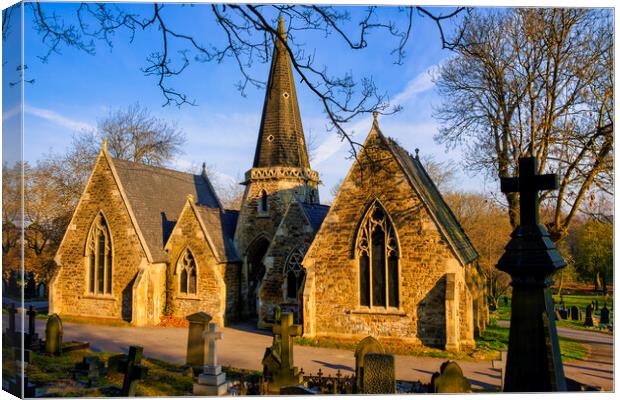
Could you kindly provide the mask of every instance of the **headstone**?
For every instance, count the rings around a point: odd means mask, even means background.
[[[60,355],[62,351],[63,326],[60,317],[56,314],[52,314],[48,319],[46,326],[46,331],[45,352],[54,355]]]
[[[222,372],[222,366],[217,364],[217,356],[216,341],[221,340],[223,336],[222,332],[217,330],[217,323],[211,322],[208,326],[208,330],[203,333],[203,337],[205,341],[207,349],[205,350],[206,356],[203,372],[198,377],[198,383],[194,383],[193,388],[193,395],[204,396],[221,396],[226,394],[229,386],[226,380],[226,373]]]
[[[31,298],[35,297],[36,293],[36,284],[35,280],[34,273],[30,272],[31,273],[26,274],[25,279],[26,280],[24,294],[26,298]]]
[[[600,324],[602,325],[606,325],[610,323],[610,314],[609,310],[606,306],[606,303],[604,303],[603,307],[600,312]]]
[[[593,314],[594,308],[593,304],[591,304],[586,307],[585,315],[585,319],[584,326],[588,327],[592,327],[594,326],[593,319]]]
[[[28,316],[28,332],[25,336],[25,346],[30,349],[34,350],[38,349],[39,345],[39,340],[38,335],[36,332],[36,309],[32,304],[26,313]]]
[[[87,387],[92,387],[96,383],[97,379],[107,374],[107,370],[103,361],[97,356],[85,356],[82,362],[75,364],[75,371],[74,375],[77,381],[81,378],[86,378],[86,383]]]
[[[45,284],[44,282],[40,282],[37,288],[37,294],[39,298],[44,298],[46,294],[46,289]]]
[[[505,368],[506,364],[507,352],[505,351],[501,351],[500,354],[500,358],[497,360],[492,360],[492,367],[496,369],[499,369],[501,374],[501,380],[500,389],[503,388],[505,375]]]
[[[274,394],[279,393],[281,387],[298,385],[303,381],[303,376],[299,373],[298,368],[293,365],[293,338],[301,335],[301,325],[293,325],[293,314],[289,312],[281,313],[280,323],[274,324],[272,328],[274,335],[280,335],[280,349],[267,350],[263,362],[264,371],[267,371],[266,377],[269,383],[269,393]]]
[[[575,321],[579,321],[580,319],[580,312],[578,307],[576,306],[571,306],[570,309],[571,320]]]
[[[550,290],[551,275],[566,265],[545,227],[539,223],[539,191],[557,189],[558,185],[557,174],[538,175],[539,168],[535,157],[520,157],[518,168],[519,176],[513,178],[501,177],[501,192],[506,193],[519,193],[519,224],[511,234],[511,238],[496,266],[500,270],[511,275],[512,292],[510,328],[504,392],[537,392],[566,391],[566,386]]]
[[[20,289],[17,280],[18,280],[16,271],[12,271],[9,277],[8,291],[9,295],[13,296],[15,297],[20,296]]]
[[[205,347],[204,343],[203,334],[212,318],[211,316],[203,312],[197,312],[199,313],[191,314],[185,318],[189,321],[188,340],[187,347],[186,364],[196,369],[203,368],[205,357],[204,351]]]
[[[123,385],[121,391],[121,396],[126,397],[135,397],[137,382],[146,378],[148,372],[148,368],[141,365],[141,363],[143,348],[139,346],[130,346],[128,354],[125,359],[118,359],[115,364],[117,371],[123,373],[124,375]]]
[[[21,332],[16,332],[16,318],[17,310],[14,304],[10,303],[7,308],[8,318],[8,325],[7,329],[3,333],[3,344],[10,346],[21,346]]]
[[[368,394],[391,394],[396,393],[395,362],[393,354],[383,353],[375,353],[369,352],[364,355],[364,370],[362,384],[362,389],[361,393]]]
[[[385,353],[384,348],[378,340],[371,336],[367,336],[367,337],[361,340],[358,344],[355,351],[355,361],[356,383],[356,390],[361,393],[363,385],[364,368],[365,364],[364,358],[367,353]]]
[[[446,361],[441,365],[439,376],[436,376],[432,383],[432,393],[467,393],[471,392],[471,384],[464,376],[460,367],[455,361]]]

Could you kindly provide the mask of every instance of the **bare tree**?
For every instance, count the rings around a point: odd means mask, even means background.
[[[10,251],[16,247],[21,236],[22,214],[21,208],[22,206],[22,163],[17,163],[11,166],[4,162],[2,169],[2,246],[3,256],[6,257]]]
[[[510,276],[494,267],[503,253],[506,242],[509,237],[511,228],[505,210],[498,206],[495,201],[480,194],[473,193],[449,192],[445,194],[445,198],[460,223],[480,255],[478,262],[479,266],[478,270],[484,278],[486,285],[486,291],[489,303],[493,308],[497,308],[499,299],[510,291]]]
[[[48,154],[41,162],[41,168],[49,172],[48,180],[60,194],[59,201],[61,206],[71,210],[75,207],[89,176],[103,141],[107,141],[108,152],[113,157],[156,166],[166,165],[182,153],[181,147],[185,142],[185,136],[183,132],[164,120],[152,116],[148,110],[137,103],[126,108],[113,111],[105,118],[98,121],[98,129],[93,132],[82,132],[74,135],[72,142],[64,154],[54,153]]]
[[[481,14],[473,13],[466,18],[459,32],[460,42],[454,47],[455,56],[442,67],[436,82],[445,100],[435,112],[442,125],[436,140],[450,147],[460,145],[466,147],[468,167],[496,178],[518,174],[518,157],[533,155],[539,160],[539,172],[550,170],[559,174],[560,191],[544,193],[542,198],[553,205],[554,215],[546,224],[554,242],[566,236],[567,229],[589,193],[599,191],[611,193],[613,177],[613,35],[612,14],[607,10],[569,9],[539,9],[519,9]],[[511,226],[518,225],[518,194],[506,194]]]
[[[441,192],[447,191],[452,189],[452,184],[453,184],[457,174],[457,168],[455,163],[451,160],[440,162],[442,161],[437,161],[433,155],[422,155],[421,161],[425,169],[435,184]]]
[[[147,4],[137,7],[117,4],[89,3],[76,4],[74,18],[69,15],[60,16],[47,10],[43,3],[26,3],[35,28],[48,48],[48,52],[39,58],[45,61],[64,46],[76,48],[90,54],[95,52],[95,40],[100,40],[112,46],[116,33],[128,33],[132,39],[141,32],[155,30],[161,35],[161,41],[155,44],[142,70],[145,75],[154,78],[163,96],[164,104],[195,104],[194,100],[186,93],[174,88],[172,83],[193,61],[220,63],[231,58],[238,68],[241,78],[236,87],[244,94],[248,86],[264,87],[265,83],[251,68],[255,62],[268,63],[273,41],[281,41],[291,57],[293,67],[305,87],[321,101],[331,126],[354,147],[360,145],[351,139],[341,126],[361,114],[374,111],[389,113],[397,111],[399,106],[390,107],[387,95],[378,89],[371,77],[355,78],[351,72],[340,75],[332,74],[325,65],[315,63],[316,49],[309,48],[305,42],[304,32],[321,34],[337,43],[345,43],[348,48],[355,51],[367,48],[371,34],[386,33],[392,42],[390,53],[396,63],[402,63],[406,55],[406,46],[410,39],[415,17],[431,19],[436,24],[439,34],[439,44],[444,48],[454,48],[458,39],[450,41],[444,33],[444,24],[466,9],[459,7],[439,12],[421,7],[398,7],[396,13],[386,8],[371,6],[354,9],[317,5],[262,5],[240,4],[182,5]],[[220,35],[202,36],[175,24],[170,19],[170,11],[183,7],[195,7],[209,11],[212,19],[205,21],[219,28]],[[275,21],[279,15],[285,16],[288,24],[286,38],[278,33]]]

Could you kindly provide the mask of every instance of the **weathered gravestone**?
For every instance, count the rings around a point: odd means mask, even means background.
[[[7,308],[8,318],[8,327],[3,334],[3,341],[5,345],[13,346],[17,346],[21,341],[19,332],[16,331],[16,318],[17,310],[14,304],[10,303]]]
[[[385,353],[384,348],[378,340],[371,336],[368,336],[359,342],[356,348],[355,353],[355,362],[356,384],[356,391],[360,393],[362,392],[365,362],[364,358],[367,353]]]
[[[504,387],[505,371],[507,352],[505,351],[501,351],[500,354],[500,358],[497,360],[492,360],[492,367],[496,369],[499,369],[501,374],[500,389]]]
[[[368,394],[391,394],[396,393],[395,363],[393,354],[381,353],[375,353],[369,352],[364,355],[364,368],[361,393]]]
[[[124,374],[123,385],[121,391],[121,396],[126,397],[135,397],[136,387],[139,380],[144,380],[148,373],[148,368],[142,365],[141,362],[143,352],[143,348],[139,346],[130,346],[129,351],[127,356],[121,355],[110,357],[108,367]]]
[[[604,303],[602,310],[601,308],[600,317],[600,324],[602,325],[606,325],[610,323],[610,312],[608,308],[606,307],[606,303]]]
[[[519,226],[512,232],[510,241],[505,248],[505,252],[497,263],[497,268],[509,274],[513,290],[510,328],[504,392],[534,392],[565,391],[566,387],[550,291],[551,275],[566,265],[544,226],[539,223],[539,191],[544,190],[557,189],[558,185],[556,174],[539,175],[536,157],[523,157],[519,160],[518,171],[520,176],[512,178],[501,177],[501,189],[503,193],[519,193]]]
[[[31,351],[27,349],[23,349],[21,347],[11,347],[6,348],[7,355],[2,355],[12,362],[17,372],[12,378],[5,377],[7,386],[6,385],[6,390],[15,396],[20,398],[31,397],[35,397],[35,385],[30,383],[27,376],[21,373],[26,370],[30,361]]]
[[[594,326],[593,317],[594,306],[591,304],[586,307],[585,315],[585,319],[584,326],[588,327],[592,327]]]
[[[208,325],[212,318],[211,316],[203,312],[197,312],[199,313],[192,314],[186,317],[189,322],[187,350],[186,361],[186,365],[190,366],[196,370],[202,369],[203,367],[205,358],[203,332],[206,331]]]
[[[96,383],[97,379],[107,374],[107,370],[103,361],[97,356],[85,356],[82,362],[75,364],[74,376],[76,380],[81,380],[85,379],[87,387],[91,387]]]
[[[298,385],[303,381],[303,376],[299,373],[298,368],[293,365],[293,338],[301,335],[301,325],[293,325],[293,314],[289,312],[281,314],[280,324],[274,324],[272,328],[273,333],[280,336],[280,349],[267,349],[263,359],[264,375],[268,380],[270,394],[275,394],[279,393],[281,387]]]
[[[56,355],[60,355],[62,351],[63,329],[62,322],[58,314],[52,314],[48,319],[46,326],[45,352],[51,354]]]
[[[571,306],[570,309],[571,320],[578,321],[581,319],[580,312],[579,308],[576,306]]]
[[[46,293],[46,288],[45,283],[41,282],[37,287],[37,294],[39,298],[41,298],[45,297]]]
[[[471,392],[471,384],[464,376],[461,368],[455,361],[445,361],[440,368],[440,374],[436,374],[431,381],[431,389],[433,393],[466,393]]]
[[[221,396],[226,394],[229,386],[226,380],[226,373],[222,372],[222,366],[217,364],[217,356],[216,341],[221,340],[223,336],[222,332],[217,330],[217,323],[211,322],[208,326],[208,330],[203,333],[203,336],[207,349],[205,349],[206,358],[204,364],[203,372],[198,377],[198,383],[194,383],[193,388],[193,394],[201,396]]]
[[[39,338],[36,332],[36,308],[31,305],[26,313],[28,316],[28,334],[25,335],[25,345],[28,349],[35,350],[39,349]]]

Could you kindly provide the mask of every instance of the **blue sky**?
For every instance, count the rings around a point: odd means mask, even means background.
[[[31,15],[25,14],[25,61],[28,66],[27,79],[35,79],[35,83],[26,85],[24,107],[24,158],[32,163],[51,151],[62,152],[69,145],[72,135],[84,129],[95,129],[98,120],[108,115],[109,111],[138,102],[150,109],[154,115],[176,123],[187,135],[183,155],[173,162],[172,167],[185,170],[204,161],[215,171],[216,178],[223,182],[235,180],[251,167],[264,96],[264,89],[249,88],[245,98],[234,88],[241,76],[231,59],[221,63],[194,63],[171,83],[197,102],[197,106],[162,107],[164,100],[154,77],[145,77],[140,68],[146,65],[145,58],[158,47],[160,35],[157,31],[138,32],[131,43],[127,34],[117,34],[112,49],[103,43],[97,43],[96,54],[92,55],[64,46],[44,64],[38,59],[47,49],[40,37],[32,28]],[[441,49],[439,34],[433,22],[420,16],[415,16],[411,40],[406,49],[407,57],[403,65],[395,65],[391,52],[394,42],[387,45],[384,35],[370,36],[368,48],[361,51],[348,50],[343,42],[334,37],[297,33],[298,40],[304,41],[309,49],[316,49],[317,63],[326,63],[333,73],[351,71],[356,77],[371,76],[403,110],[395,115],[380,117],[380,126],[385,134],[395,138],[410,152],[419,147],[421,155],[432,154],[437,161],[461,159],[458,150],[446,152],[445,148],[432,142],[438,126],[432,115],[433,106],[440,103],[430,75],[451,53]],[[321,197],[325,203],[331,200],[329,189],[345,176],[352,162],[348,157],[347,145],[326,129],[327,124],[319,100],[298,83],[297,89],[305,132],[315,144],[311,162],[322,178]],[[206,5],[190,7],[168,4],[163,13],[170,25],[202,38],[204,42],[223,40]],[[370,129],[372,117],[366,115],[345,126],[360,142]],[[485,184],[494,188],[494,183],[484,183],[482,177],[472,178],[464,175],[457,179],[457,185],[464,190],[483,190]],[[60,16],[73,17],[77,6],[73,4],[44,4],[49,11],[53,10]],[[256,75],[266,81],[269,65],[256,62],[252,67]],[[396,8],[382,10],[396,16]],[[121,5],[138,9],[147,5]],[[354,13],[360,9],[348,8]]]

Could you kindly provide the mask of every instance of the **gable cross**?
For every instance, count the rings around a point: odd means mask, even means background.
[[[213,366],[217,365],[216,342],[217,340],[221,340],[223,338],[223,334],[221,331],[217,331],[217,323],[213,322],[210,322],[206,331],[203,332],[202,336],[204,340],[205,346],[207,351],[205,352],[207,356],[206,365],[209,366]]]
[[[280,324],[273,324],[273,333],[276,335],[281,335],[281,355],[282,369],[290,369],[293,364],[293,337],[299,336],[302,334],[300,325],[293,325],[293,314],[289,312],[286,312],[281,314]]]
[[[501,177],[501,192],[506,193],[520,192],[520,226],[537,225],[539,220],[538,209],[538,205],[539,201],[538,192],[542,190],[553,190],[558,188],[557,174],[550,174],[538,175],[536,172],[538,168],[538,163],[536,157],[524,157],[519,159],[519,177]]]

